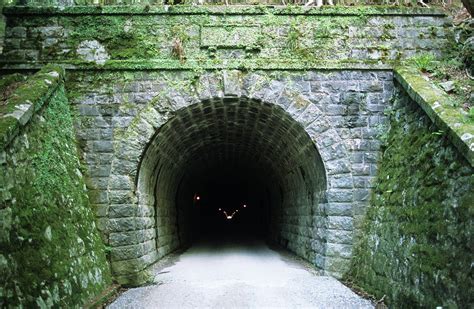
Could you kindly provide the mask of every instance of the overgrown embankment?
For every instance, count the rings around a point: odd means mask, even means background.
[[[386,294],[386,301],[394,308],[417,308],[422,307],[467,308],[472,307],[474,300],[472,257],[474,246],[473,230],[474,200],[472,156],[472,125],[458,113],[458,122],[450,122],[454,117],[444,96],[433,94],[427,85],[422,85],[418,90],[403,82],[403,78],[396,77],[404,86],[398,84],[390,114],[390,126],[379,164],[379,168],[366,218],[347,279],[379,298]]]
[[[79,307],[88,299],[97,295],[110,283],[109,269],[105,256],[105,250],[95,226],[93,212],[90,206],[81,170],[69,106],[65,93],[63,79],[64,72],[60,67],[48,66],[25,81],[19,76],[10,77],[2,85],[4,90],[13,91],[0,104],[0,289],[0,307],[49,307],[53,306],[68,307]]]

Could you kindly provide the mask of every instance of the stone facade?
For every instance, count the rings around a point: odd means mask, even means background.
[[[447,41],[449,21],[444,14],[434,10],[363,8],[331,8],[327,9],[285,8],[166,7],[140,7],[6,8],[7,27],[2,65],[3,69],[32,69],[46,62],[60,63],[68,67],[67,92],[76,115],[76,131],[83,160],[87,168],[88,187],[105,244],[110,245],[112,269],[118,281],[125,284],[142,284],[148,279],[147,268],[160,257],[189,242],[190,212],[185,208],[176,208],[175,193],[186,169],[197,174],[200,170],[199,152],[209,162],[239,161],[251,166],[252,162],[261,162],[260,178],[270,174],[277,181],[267,186],[272,201],[281,200],[270,208],[268,237],[309,260],[324,273],[339,277],[348,270],[354,238],[362,222],[377,168],[381,137],[385,131],[386,109],[393,91],[392,62],[420,53],[430,52],[438,55]]]
[[[133,279],[137,272],[178,246],[175,222],[162,216],[175,217],[166,200],[180,178],[179,165],[191,169],[200,166],[195,153],[209,153],[208,161],[217,162],[226,150],[221,144],[224,130],[212,126],[233,110],[236,123],[259,123],[264,116],[269,126],[257,126],[252,130],[236,126],[244,132],[232,142],[235,146],[233,157],[248,162],[249,149],[260,152],[268,166],[263,172],[277,174],[288,199],[275,214],[272,224],[272,238],[309,260],[327,273],[339,276],[345,271],[350,256],[353,232],[357,227],[367,205],[371,181],[376,172],[376,161],[380,143],[378,139],[385,119],[383,111],[387,107],[393,88],[392,75],[389,71],[368,72],[362,71],[306,72],[285,74],[265,71],[250,73],[233,70],[197,75],[190,72],[123,72],[87,74],[78,72],[69,75],[68,84],[74,96],[71,101],[78,114],[77,132],[89,172],[93,202],[98,208],[99,226],[112,249],[112,266],[117,275],[123,275],[124,282]],[[165,182],[158,208],[154,207],[156,176],[161,167]],[[312,202],[306,201],[305,181],[299,168],[303,169],[314,198]],[[273,131],[279,132],[266,142],[257,142]],[[178,168],[173,170],[165,160],[171,160]],[[212,129],[216,131],[216,136],[206,141]],[[100,80],[91,91],[90,83]],[[296,131],[289,136],[287,131],[292,127]],[[248,145],[249,140],[257,140],[256,144]],[[298,153],[307,147],[308,152]],[[161,216],[155,211],[165,211]],[[275,146],[277,151],[269,152]]]
[[[157,6],[153,7],[79,7],[51,8],[17,7],[5,8],[7,23],[3,61],[64,62],[75,66],[88,64],[102,66],[137,67],[139,64],[132,65],[117,61],[142,61],[141,66],[166,68],[184,66],[196,68],[219,65],[225,69],[234,66],[251,68],[268,67],[292,67],[307,68],[323,62],[345,61],[353,63],[380,64],[407,58],[419,53],[431,52],[438,55],[447,42],[450,22],[443,13],[435,10],[407,10],[392,8],[341,8],[313,9],[300,7],[282,8],[250,7],[244,8],[222,7]],[[222,59],[234,60],[223,64]]]

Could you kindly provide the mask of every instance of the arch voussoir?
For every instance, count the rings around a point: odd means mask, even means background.
[[[205,101],[206,100],[211,100],[214,98],[220,98],[224,97],[222,86],[223,82],[222,75],[215,73],[203,73],[199,78],[197,83],[196,88],[197,97],[201,100]]]
[[[142,252],[130,260],[129,269],[125,269],[126,263],[120,259],[121,246],[133,246],[143,242],[137,239],[136,243],[128,237],[122,244],[114,239],[117,255],[112,267],[122,276],[137,276],[158,258],[176,246],[169,236],[177,232],[166,225],[163,220],[173,220],[177,216],[172,210],[154,209],[158,203],[167,203],[163,195],[153,195],[158,183],[164,195],[174,190],[178,182],[159,184],[158,177],[182,177],[185,173],[172,170],[183,162],[191,162],[181,148],[164,150],[162,143],[181,143],[175,136],[178,131],[167,131],[167,137],[160,135],[164,127],[172,122],[185,129],[192,129],[184,123],[196,115],[203,117],[211,115],[216,104],[225,108],[237,108],[241,103],[248,108],[248,102],[259,108],[266,108],[271,116],[282,113],[294,122],[282,126],[279,131],[264,131],[273,133],[267,139],[273,143],[279,142],[275,134],[288,134],[304,146],[304,150],[293,152],[267,144],[261,149],[274,156],[282,155],[280,162],[284,165],[278,173],[287,173],[285,183],[293,196],[302,189],[296,184],[303,181],[306,186],[318,186],[317,180],[325,179],[330,185],[323,191],[311,197],[316,202],[317,209],[310,211],[311,205],[299,210],[287,209],[293,216],[318,212],[312,218],[313,231],[318,231],[319,235],[304,235],[305,248],[317,250],[315,254],[303,253],[320,267],[324,267],[332,258],[325,253],[328,235],[336,239],[339,232],[347,230],[347,225],[342,228],[338,222],[349,219],[327,218],[325,212],[344,203],[350,203],[352,180],[349,164],[349,152],[335,128],[321,109],[297,89],[293,89],[283,82],[258,73],[245,74],[238,70],[226,70],[222,72],[208,72],[201,75],[194,87],[169,87],[156,96],[146,107],[139,112],[116,145],[108,186],[110,233],[116,236],[134,231],[139,235],[152,234],[167,240],[153,245],[140,246]],[[321,171],[311,171],[301,175],[301,160],[314,150],[320,155]],[[125,226],[119,211],[133,219],[133,226]],[[205,149],[209,144],[196,142],[189,150]],[[291,233],[298,233],[298,228],[293,230],[281,234],[283,238],[290,237]],[[209,162],[213,157],[207,152],[199,156]],[[202,108],[190,108],[206,101],[206,114]],[[255,133],[253,139],[267,138],[260,131]],[[252,140],[243,149],[247,152],[257,140]],[[149,151],[160,157],[159,161],[147,156]],[[330,254],[337,254],[339,246],[333,245]],[[308,143],[304,142],[304,136],[298,133],[300,129],[308,136]],[[305,241],[313,236],[317,246]],[[266,164],[268,168],[278,169],[277,164]],[[310,162],[307,166],[315,169],[318,164]],[[182,139],[194,136],[190,130]],[[264,130],[265,126],[259,125],[253,129]],[[244,121],[245,126],[253,126],[251,122]],[[226,151],[234,151],[235,147],[231,145]],[[265,159],[258,153],[253,158]],[[256,118],[259,113],[249,110]],[[306,199],[310,197],[305,190]],[[147,235],[147,244],[151,241]]]

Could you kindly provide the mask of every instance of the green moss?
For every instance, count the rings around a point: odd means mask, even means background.
[[[59,7],[41,7],[37,6],[21,7],[17,7],[13,6],[4,8],[4,14],[39,15],[45,15],[49,14],[54,15],[62,14],[81,15],[93,14],[104,15],[127,15],[131,14],[138,15],[152,15],[173,14],[177,15],[186,14],[206,15],[210,14],[217,15],[232,15],[237,14],[260,15],[270,13],[277,15],[325,15],[329,16],[338,15],[344,15],[359,16],[366,15],[370,16],[385,15],[424,15],[445,16],[444,12],[435,8],[430,9],[422,8],[383,6],[358,6],[352,7],[338,6],[334,6],[319,8],[309,8],[301,6],[287,6],[283,7],[263,6],[197,6],[181,5],[171,6],[155,5],[151,6],[147,5],[124,5],[122,6],[74,6],[58,8]]]
[[[470,146],[471,140],[463,140],[463,136],[468,135],[474,135],[474,127],[470,123],[466,121],[467,116],[464,116],[462,110],[454,104],[449,96],[431,83],[423,78],[420,74],[407,67],[398,67],[395,72],[395,77],[406,90],[410,97],[419,104],[429,117],[441,130],[446,131],[449,137],[454,144],[472,165],[474,161],[474,153]]]
[[[2,117],[0,123],[0,149],[4,149],[6,145],[10,142],[10,138],[18,128],[19,127],[18,122],[14,117]]]
[[[3,76],[0,80],[0,92],[3,93],[7,87],[13,84],[14,83],[16,83],[24,81],[26,77],[24,75],[17,73],[13,74],[12,74],[5,76]]]
[[[300,62],[299,67],[305,67],[329,59],[342,59],[351,60],[352,54],[349,46],[353,46],[354,34],[370,44],[358,47],[361,51],[359,57],[363,57],[369,45],[379,48],[379,40],[394,40],[394,24],[390,22],[392,16],[400,15],[404,18],[421,14],[425,16],[442,16],[442,13],[430,10],[402,9],[382,7],[335,7],[327,8],[281,7],[193,6],[150,7],[125,6],[121,7],[67,7],[62,10],[57,10],[50,8],[19,8],[18,13],[7,9],[10,26],[42,27],[53,23],[55,17],[59,25],[64,26],[68,35],[60,38],[60,42],[49,53],[40,46],[42,59],[73,64],[77,69],[83,65],[76,61],[82,58],[77,53],[77,49],[81,42],[88,40],[96,40],[103,46],[112,61],[124,60],[128,61],[137,60],[150,63],[157,62],[165,63],[173,60],[173,44],[178,38],[183,48],[180,54],[185,55],[186,61],[173,66],[178,69],[187,69],[190,59],[205,69],[211,69],[213,64],[236,59],[223,59],[230,55],[255,61],[242,63],[242,68],[249,69],[264,68],[277,62]],[[381,24],[384,31],[380,38],[379,32],[374,30],[379,19],[373,16],[387,16],[387,20]],[[380,53],[384,64],[391,64],[386,58],[395,57],[385,50],[373,54],[378,58]],[[25,21],[23,17],[31,13],[31,20]],[[40,42],[44,39],[40,32],[36,43]],[[13,61],[15,52],[8,58]],[[390,41],[385,46],[392,46]],[[282,69],[288,69],[282,65]]]
[[[32,104],[35,110],[40,109],[45,100],[46,100],[55,89],[64,72],[61,67],[53,65],[48,65],[13,91],[0,106],[0,116],[9,114],[17,110],[18,106],[24,104]],[[0,117],[0,143],[1,149],[5,148],[18,131],[20,127],[19,121],[13,117]],[[4,85],[11,84],[13,81],[22,79],[22,77],[15,76],[4,81]],[[55,76],[51,75],[52,71]]]
[[[24,130],[24,137],[18,138],[9,146],[5,174],[0,177],[0,186],[8,189],[11,197],[0,201],[3,206],[11,208],[13,220],[9,241],[2,245],[2,252],[7,252],[6,257],[11,270],[9,276],[3,280],[2,293],[2,306],[16,306],[31,307],[41,306],[76,307],[82,305],[85,300],[98,294],[111,280],[104,252],[104,247],[95,227],[94,218],[80,170],[69,106],[65,94],[64,88],[61,84],[40,111],[42,118],[35,116]],[[44,77],[40,72],[37,77]]]
[[[406,94],[398,92],[394,100],[394,113],[390,113],[390,125],[386,145],[379,163],[379,168],[370,203],[357,246],[354,251],[354,257],[348,277],[365,290],[379,298],[386,294],[389,304],[395,308],[432,307],[464,308],[472,305],[474,288],[471,267],[471,247],[474,242],[472,231],[474,227],[471,219],[473,215],[474,181],[473,168],[451,143],[444,132],[440,130]]]

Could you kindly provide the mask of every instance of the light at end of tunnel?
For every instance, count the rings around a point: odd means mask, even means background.
[[[244,203],[243,208],[246,208],[248,206],[245,204]]]
[[[197,195],[196,200],[200,200],[200,196],[198,196]]]
[[[197,201],[198,201],[202,198],[196,193],[195,193],[193,198],[195,203]]]
[[[219,208],[218,210],[221,211],[223,209]]]

